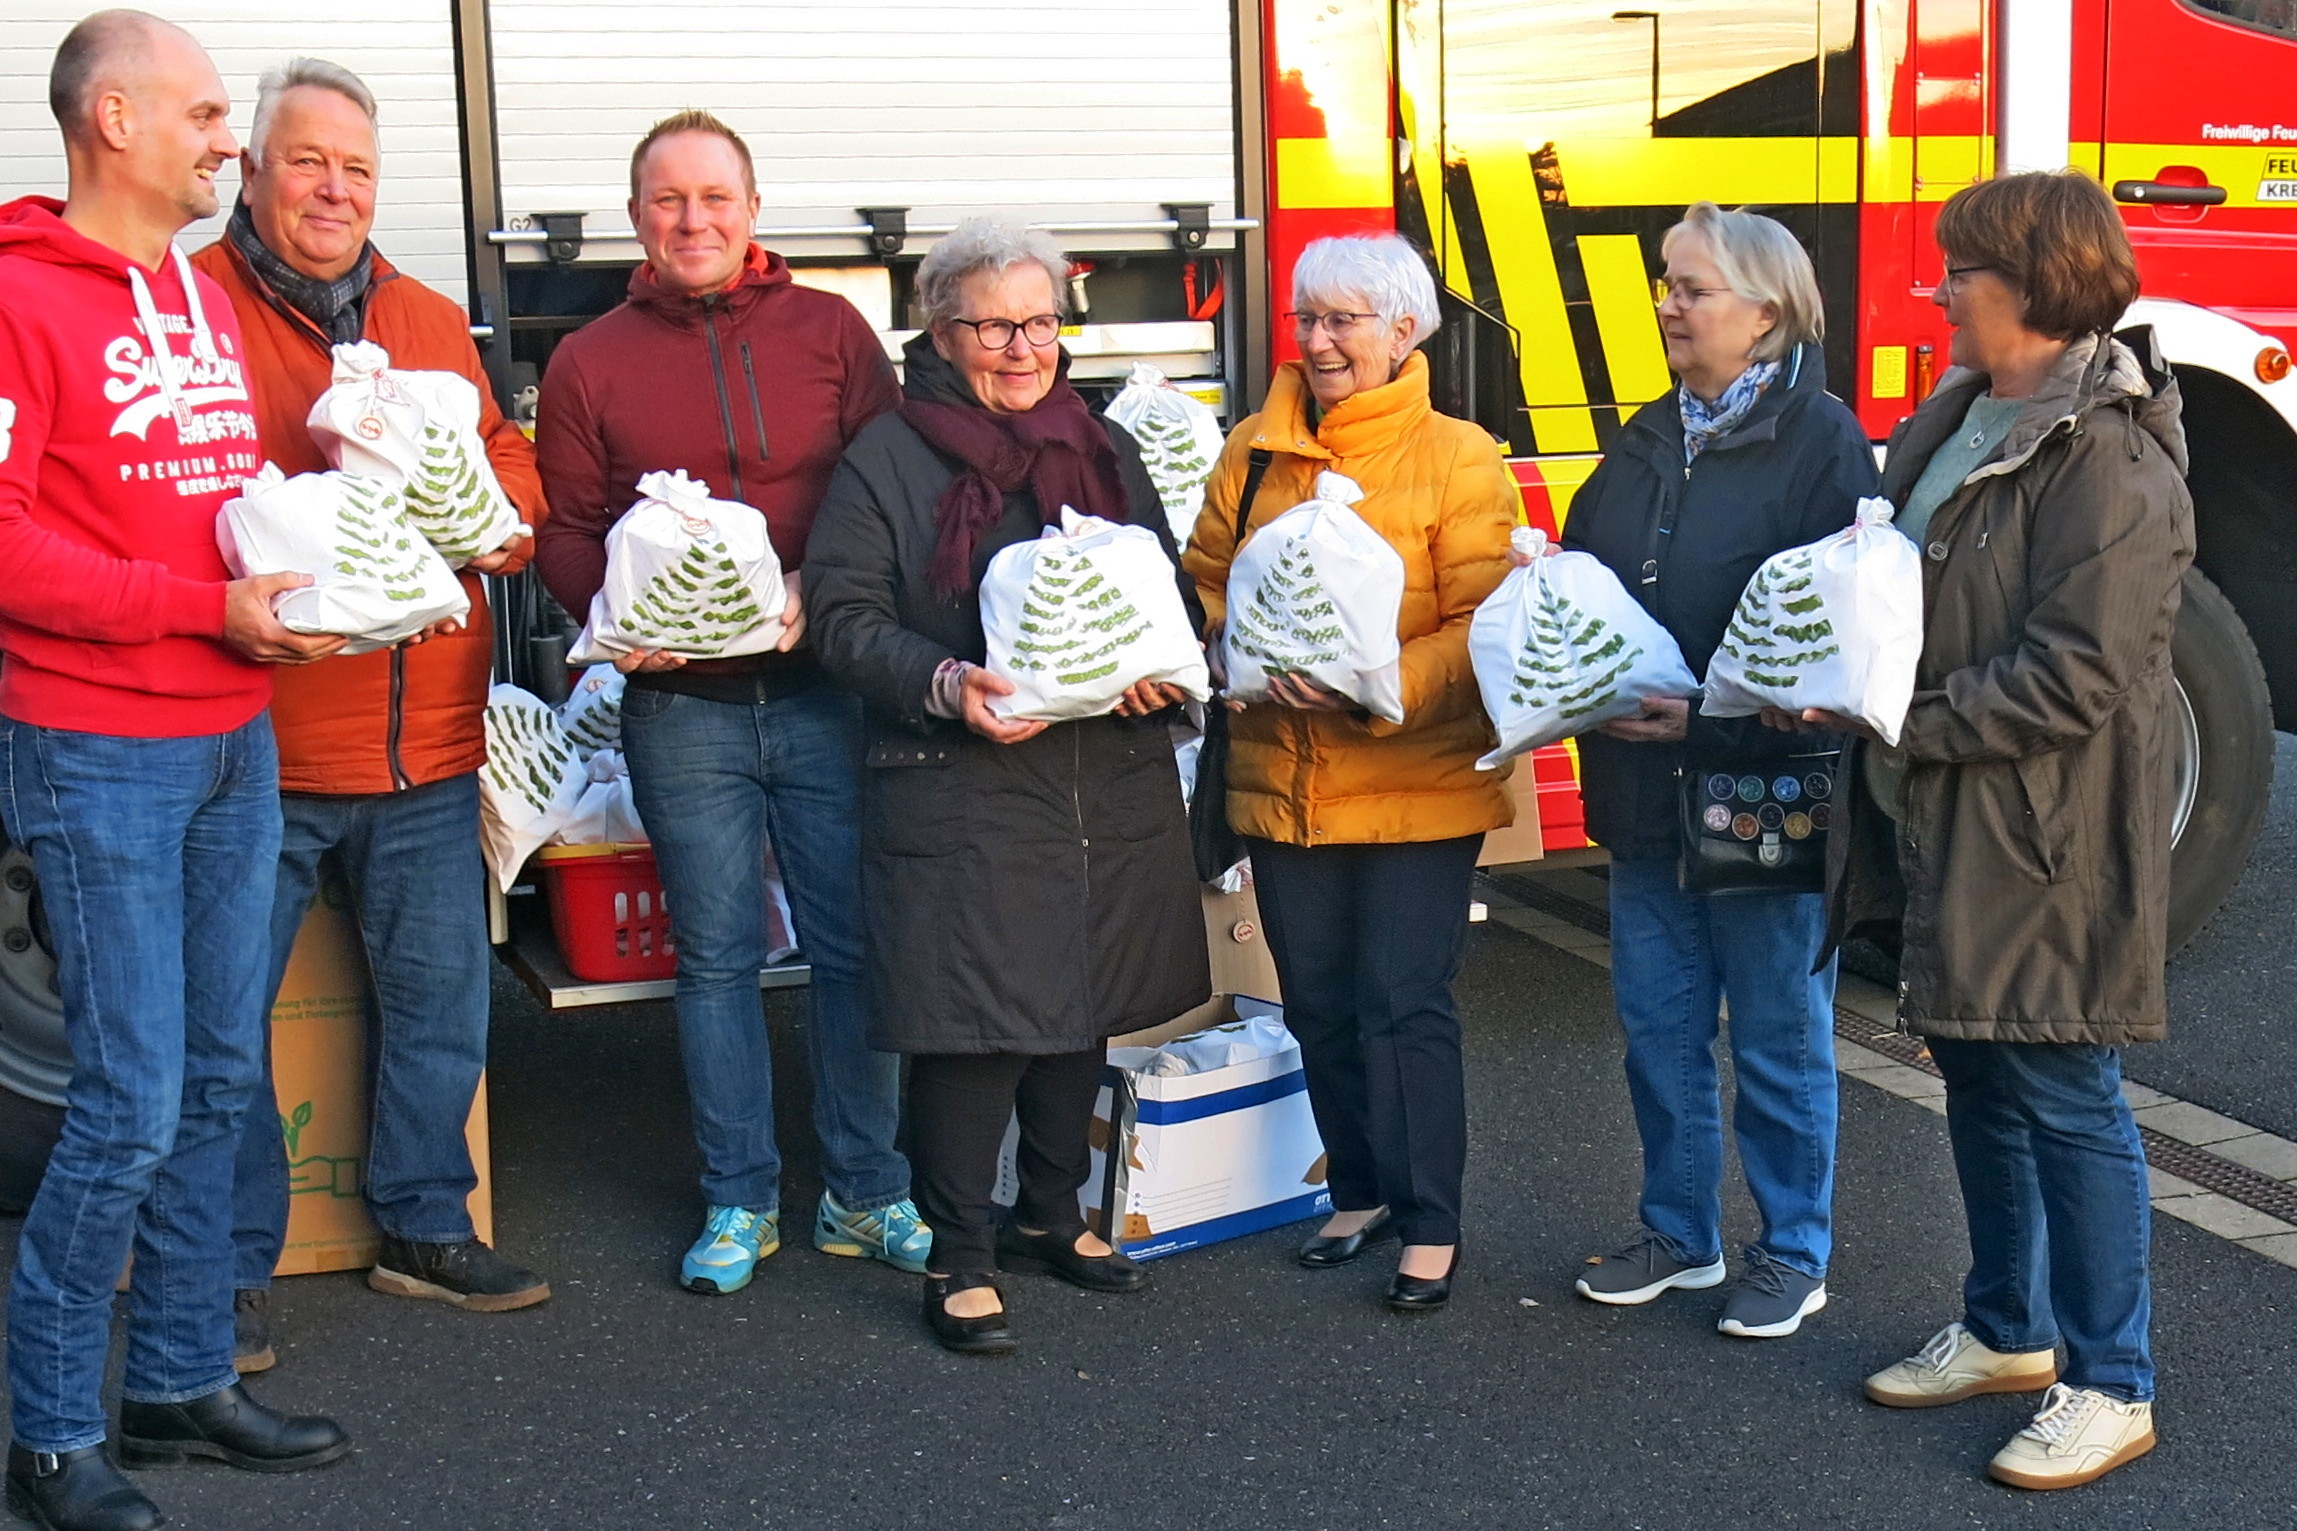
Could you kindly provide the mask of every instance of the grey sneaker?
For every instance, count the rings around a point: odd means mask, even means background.
[[[1638,1305],[1649,1302],[1670,1289],[1696,1290],[1714,1287],[1724,1281],[1727,1269],[1721,1256],[1706,1264],[1692,1265],[1677,1258],[1656,1234],[1645,1228],[1635,1239],[1612,1254],[1588,1258],[1589,1271],[1575,1282],[1575,1290],[1585,1298],[1609,1305]]]
[[[1827,1295],[1823,1278],[1807,1276],[1785,1265],[1758,1248],[1749,1247],[1747,1267],[1729,1297],[1717,1328],[1723,1333],[1746,1338],[1777,1338],[1795,1334],[1803,1319],[1826,1306]]]

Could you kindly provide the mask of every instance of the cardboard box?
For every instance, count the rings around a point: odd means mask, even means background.
[[[1544,843],[1540,801],[1533,758],[1519,756],[1514,763],[1514,770],[1503,785],[1516,811],[1512,826],[1487,833],[1478,860],[1478,867],[1528,862],[1543,859]]]
[[[300,931],[272,1015],[272,1064],[289,1164],[289,1216],[286,1241],[275,1273],[287,1275],[361,1268],[373,1264],[380,1238],[363,1204],[369,1111],[366,963],[342,888],[323,889]],[[467,1203],[479,1239],[493,1242],[486,1088],[482,1078],[465,1131],[479,1183]]]

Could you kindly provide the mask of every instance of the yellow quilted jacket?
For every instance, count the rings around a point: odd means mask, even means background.
[[[1261,413],[1242,421],[1229,436],[1182,563],[1201,591],[1209,625],[1223,622],[1237,504],[1255,447],[1274,453],[1250,510],[1247,534],[1311,497],[1315,475],[1329,469],[1355,480],[1365,493],[1354,509],[1401,554],[1407,573],[1399,625],[1405,721],[1401,724],[1259,703],[1233,716],[1228,802],[1231,824],[1245,834],[1296,845],[1425,842],[1487,832],[1510,824],[1513,810],[1501,783],[1508,771],[1478,772],[1472,763],[1495,742],[1470,669],[1467,639],[1471,614],[1507,572],[1507,544],[1521,500],[1494,441],[1477,426],[1432,411],[1425,359],[1414,352],[1394,381],[1347,398],[1310,429],[1305,374],[1297,361],[1278,370]]]

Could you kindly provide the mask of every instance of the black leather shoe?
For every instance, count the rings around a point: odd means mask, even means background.
[[[1409,1277],[1399,1271],[1390,1284],[1384,1301],[1391,1310],[1399,1312],[1424,1312],[1438,1310],[1447,1305],[1459,1262],[1459,1248],[1455,1244],[1453,1254],[1444,1274],[1436,1278]]]
[[[1000,1229],[997,1242],[997,1257],[1000,1268],[1010,1272],[1055,1275],[1087,1290],[1110,1293],[1129,1293],[1144,1290],[1150,1283],[1150,1272],[1121,1251],[1099,1256],[1083,1255],[1073,1246],[1076,1235],[1051,1232],[1031,1235],[1009,1224]]]
[[[923,1316],[938,1342],[945,1348],[959,1354],[997,1356],[1013,1354],[1017,1347],[1017,1339],[1004,1311],[977,1317],[960,1317],[947,1312],[946,1298],[962,1290],[996,1286],[994,1280],[986,1274],[960,1274],[948,1277],[926,1277],[924,1283]]]
[[[250,1471],[285,1472],[324,1466],[349,1453],[350,1437],[331,1419],[313,1416],[289,1416],[262,1406],[236,1383],[200,1398],[175,1405],[122,1401],[120,1444],[121,1462],[130,1469],[180,1465],[195,1457],[217,1460]]]
[[[36,1453],[12,1442],[8,1450],[5,1495],[8,1510],[46,1531],[149,1531],[166,1523],[158,1507],[126,1478],[100,1444],[65,1453]]]
[[[1382,1208],[1356,1233],[1342,1237],[1328,1237],[1320,1234],[1311,1238],[1300,1247],[1297,1257],[1301,1265],[1314,1269],[1342,1266],[1356,1260],[1366,1249],[1397,1235],[1389,1210]]]

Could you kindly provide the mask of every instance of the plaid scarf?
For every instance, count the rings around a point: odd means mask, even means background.
[[[1679,385],[1680,412],[1684,431],[1684,449],[1687,468],[1705,448],[1725,432],[1741,424],[1765,390],[1781,371],[1780,361],[1751,364],[1711,405],[1700,399],[1689,389]]]
[[[345,275],[331,281],[318,280],[295,269],[263,243],[254,226],[246,202],[236,202],[225,233],[258,276],[287,304],[305,317],[334,344],[354,343],[363,337],[366,298],[371,290],[374,254],[371,243],[363,248],[357,262]]]

